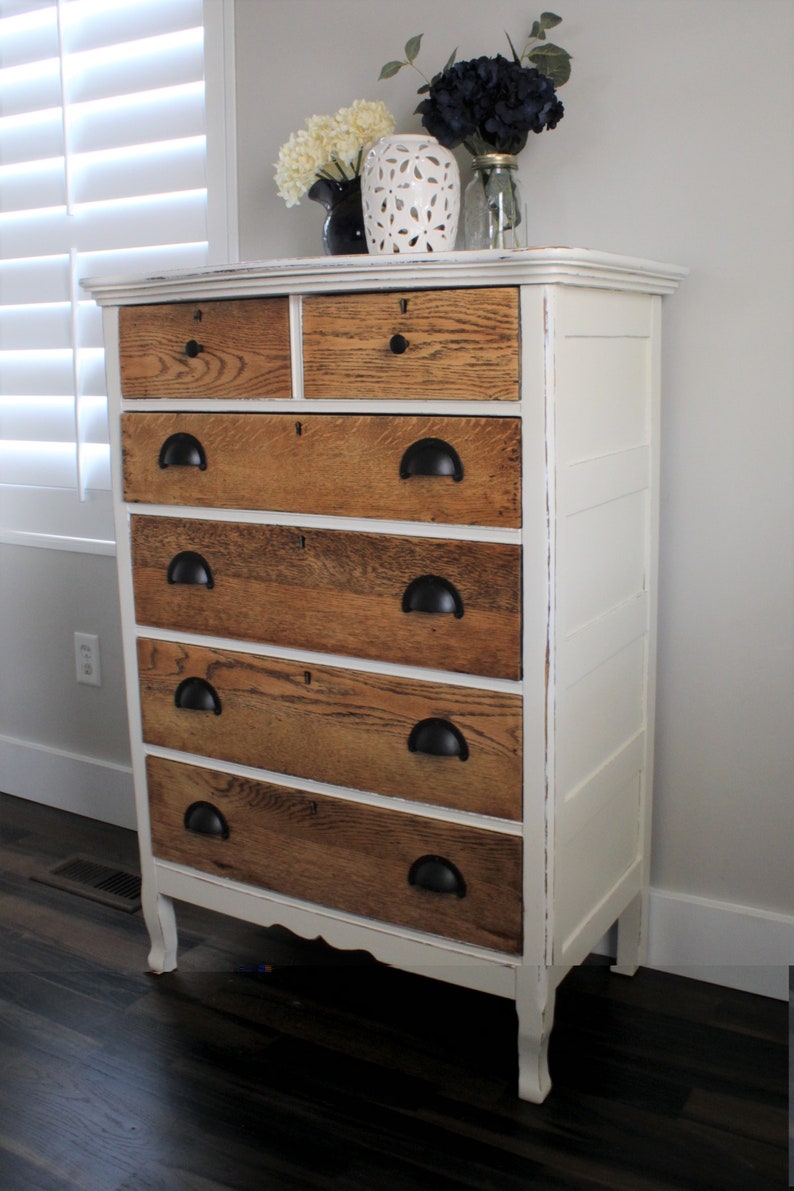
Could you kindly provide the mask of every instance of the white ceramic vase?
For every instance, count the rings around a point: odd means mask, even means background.
[[[408,134],[382,137],[367,154],[362,173],[362,202],[368,251],[373,254],[440,252],[455,249],[461,198],[459,169],[453,153],[427,134]]]

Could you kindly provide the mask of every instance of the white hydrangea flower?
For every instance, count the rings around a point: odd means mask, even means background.
[[[275,176],[278,193],[290,207],[296,205],[317,178],[323,176],[338,179],[349,179],[359,173],[366,151],[381,137],[394,131],[394,119],[382,101],[357,100],[350,107],[342,108],[333,116],[310,116],[304,129],[292,134],[280,151]]]

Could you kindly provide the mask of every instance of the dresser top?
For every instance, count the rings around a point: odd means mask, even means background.
[[[81,284],[100,305],[120,305],[216,298],[241,298],[262,295],[332,292],[341,288],[363,290],[537,284],[555,284],[665,295],[674,291],[689,270],[680,266],[586,249],[558,247],[545,247],[506,251],[484,250],[429,254],[331,256],[216,265],[148,274],[84,279]]]

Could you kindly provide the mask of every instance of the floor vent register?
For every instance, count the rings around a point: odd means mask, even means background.
[[[139,874],[131,870],[109,865],[84,855],[76,855],[58,863],[46,872],[34,875],[33,879],[41,883],[79,895],[113,908],[132,913],[140,908],[141,878]]]

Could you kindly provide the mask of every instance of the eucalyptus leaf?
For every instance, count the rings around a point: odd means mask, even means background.
[[[540,22],[541,26],[545,29],[553,28],[562,23],[562,18],[554,13],[548,12],[541,13]]]
[[[407,63],[400,61],[389,61],[382,68],[379,76],[379,80],[387,79],[396,75]]]
[[[405,49],[405,53],[408,63],[413,63],[420,50],[421,42],[423,34],[412,37],[406,42]]]
[[[553,44],[548,44],[534,49],[527,55],[528,59],[541,73],[547,77],[557,86],[562,86],[571,76],[571,56],[568,52]]]

